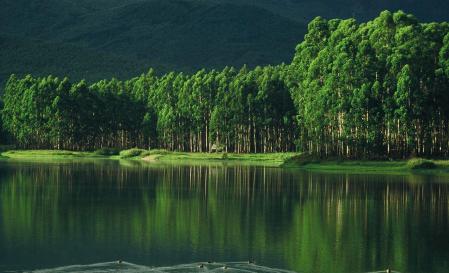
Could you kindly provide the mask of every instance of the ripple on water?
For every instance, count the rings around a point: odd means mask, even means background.
[[[152,267],[124,262],[119,263],[117,262],[107,262],[103,263],[99,263],[87,265],[73,265],[60,267],[56,268],[36,270],[31,272],[38,273],[45,273],[49,272],[56,273],[66,273],[85,272],[92,273],[115,272],[136,273],[153,272],[157,273],[170,272],[182,273],[186,272],[197,272],[201,273],[212,272],[231,272],[266,273],[294,273],[294,271],[290,271],[262,266],[251,263],[245,262],[209,263],[211,262],[184,264],[172,266],[156,267]]]
[[[34,270],[33,273],[70,273],[81,272],[96,273],[113,272],[136,273],[154,272],[157,273],[174,272],[179,273],[196,272],[200,273],[213,272],[230,272],[228,273],[236,272],[259,273],[295,273],[297,272],[287,270],[267,267],[247,262],[228,262],[224,263],[212,262],[194,263],[160,267],[152,267],[125,262],[119,261],[121,262],[110,262],[98,263],[87,265],[73,265],[47,269]],[[383,273],[388,272],[385,270],[378,271],[366,272],[367,273]],[[400,273],[402,272],[391,270],[390,273]]]

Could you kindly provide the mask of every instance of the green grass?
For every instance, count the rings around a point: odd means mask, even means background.
[[[353,160],[320,160],[294,153],[239,154],[233,153],[201,153],[173,152],[165,150],[148,150],[133,148],[134,149],[124,150],[117,156],[118,150],[114,149],[104,149],[93,152],[86,152],[50,150],[12,150],[0,153],[0,159],[29,160],[43,160],[47,161],[73,159],[102,159],[123,160],[131,162],[138,162],[141,164],[190,164],[219,163],[257,165],[300,169],[317,172],[337,172],[353,173],[400,174],[412,173],[435,174],[449,174],[449,160],[433,160],[414,158],[409,160],[385,161]]]
[[[364,173],[391,174],[419,173],[438,174],[449,173],[449,160],[431,160],[418,158],[414,158],[409,160],[378,161],[370,160],[321,160],[303,156],[297,156],[289,159],[281,166],[286,167],[292,167],[312,171],[327,172]]]
[[[434,161],[420,158],[414,158],[407,161],[407,167],[413,170],[431,169],[435,169],[437,167]]]
[[[299,154],[293,153],[278,153],[256,154],[217,153],[199,153],[177,152],[172,152],[165,150],[148,150],[133,148],[134,149],[123,150],[117,157],[117,150],[101,149],[94,152],[80,152],[70,151],[48,150],[15,150],[4,152],[1,155],[6,158],[17,159],[59,159],[82,158],[102,158],[119,159],[142,160],[148,162],[203,162],[207,161],[222,162],[244,162],[250,164],[260,164],[276,166],[280,166],[288,159]]]
[[[120,158],[124,159],[127,158],[133,158],[143,156],[147,151],[147,150],[136,148],[131,148],[133,149],[124,150],[120,152]]]
[[[143,156],[143,160],[150,162],[168,162],[205,161],[230,162],[235,162],[251,164],[257,165],[264,164],[262,165],[281,166],[287,159],[298,154],[294,153],[278,153],[256,154],[247,154],[225,153],[198,153],[176,152],[170,152],[163,150],[156,151],[150,151]]]
[[[1,153],[2,156],[6,158],[19,159],[63,159],[74,158],[93,157],[97,156],[93,153],[89,152],[81,152],[61,150],[12,150]]]
[[[301,165],[296,166],[292,164],[284,165],[284,167],[296,167],[302,169],[313,171],[334,172],[364,173],[400,173],[409,172],[410,170],[406,165],[406,161],[363,161],[349,160],[347,161],[324,161],[309,163]]]
[[[122,150],[118,156],[116,149],[101,149],[94,152],[84,152],[57,150],[12,150],[4,152],[0,154],[3,159],[30,160],[57,160],[68,159],[99,158],[134,160],[138,160],[144,163],[149,164],[156,162],[163,163],[186,163],[223,162],[254,165],[280,166],[288,159],[299,154],[293,153],[278,153],[256,154],[217,153],[200,153],[172,152],[165,150],[148,150],[133,148],[134,149]]]

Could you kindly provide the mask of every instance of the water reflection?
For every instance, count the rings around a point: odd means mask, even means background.
[[[389,265],[401,272],[447,272],[449,266],[449,185],[444,177],[329,174],[310,173],[291,169],[230,165],[189,166],[171,165],[144,165],[112,161],[58,164],[0,162],[0,270],[45,268],[73,264],[85,264],[121,258],[135,263],[158,266],[211,260],[222,261],[233,261],[253,258],[264,265],[304,272],[364,272],[382,269]]]

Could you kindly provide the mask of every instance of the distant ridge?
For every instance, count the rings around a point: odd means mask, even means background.
[[[92,81],[106,77],[107,78],[116,77],[124,79],[135,76],[148,70],[147,63],[137,60],[100,52],[86,48],[78,47],[77,46],[31,39],[20,38],[8,35],[0,35],[0,58],[1,62],[0,69],[0,80],[4,81],[12,74],[22,75],[29,74],[45,76],[50,74],[61,77],[68,75],[74,80],[86,79]],[[155,67],[161,71],[165,69],[161,67]]]
[[[4,0],[0,12],[0,34],[2,38],[2,47],[0,66],[0,85],[10,73],[22,74],[31,73],[38,75],[62,73],[76,79],[82,77],[96,80],[114,75],[135,75],[154,67],[161,72],[172,70],[191,72],[201,68],[222,68],[226,66],[241,66],[245,63],[250,67],[291,61],[295,45],[302,41],[308,22],[318,15],[328,18],[345,18],[354,16],[362,21],[375,17],[381,10],[388,9],[392,10],[403,9],[414,14],[423,22],[448,20],[449,0],[410,0],[406,3],[402,0],[256,0]],[[94,71],[86,76],[84,71]],[[94,60],[99,52],[100,60]],[[40,41],[30,43],[31,39]],[[111,64],[106,69],[105,63]]]

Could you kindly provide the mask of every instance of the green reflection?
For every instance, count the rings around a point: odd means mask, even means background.
[[[324,174],[264,167],[209,165],[185,166],[169,165],[147,166],[122,166],[116,162],[75,162],[64,164],[29,164],[0,162],[0,251],[7,254],[0,257],[0,263],[13,268],[29,269],[57,265],[113,260],[119,255],[138,263],[153,265],[167,265],[212,259],[221,261],[242,260],[252,257],[262,264],[290,269],[302,272],[364,272],[382,269],[389,265],[401,272],[446,272],[449,258],[448,240],[449,236],[449,185],[435,177]]]

